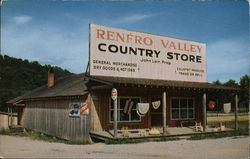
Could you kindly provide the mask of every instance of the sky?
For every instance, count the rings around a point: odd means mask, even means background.
[[[224,1],[173,1],[169,0],[161,1],[104,1],[59,0],[5,0],[1,7],[1,53],[6,55],[38,62],[42,64],[48,64],[61,67],[75,73],[80,73],[85,72],[88,61],[89,31],[89,24],[93,23],[106,26],[144,32],[194,41],[201,42],[206,44],[207,71],[207,78],[208,82],[219,80],[224,83],[230,79],[238,81],[245,74],[249,74],[249,4],[246,0],[232,1],[234,0]]]

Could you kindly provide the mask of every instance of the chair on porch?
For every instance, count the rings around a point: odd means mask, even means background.
[[[198,131],[203,132],[203,125],[202,127],[201,122],[199,122],[195,121],[195,127],[194,127],[196,132],[200,132]]]

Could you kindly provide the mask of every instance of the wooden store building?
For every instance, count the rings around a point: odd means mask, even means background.
[[[90,24],[90,35],[89,62],[86,73],[69,76],[58,80],[54,81],[54,73],[52,69],[48,71],[48,83],[41,87],[9,101],[8,104],[12,107],[18,107],[19,122],[24,128],[36,130],[57,137],[70,140],[90,140],[90,136],[97,136],[106,131],[112,137],[119,137],[120,130],[125,128],[129,130],[143,129],[148,130],[155,128],[161,130],[160,136],[169,135],[167,132],[168,128],[173,127],[192,126],[196,122],[200,122],[203,128],[203,131],[207,131],[206,122],[206,112],[209,102],[210,97],[220,93],[232,95],[233,106],[237,116],[238,98],[238,94],[240,90],[223,86],[211,84],[206,81],[206,69],[205,44],[150,34]],[[111,94],[111,90],[116,89],[115,94]]]

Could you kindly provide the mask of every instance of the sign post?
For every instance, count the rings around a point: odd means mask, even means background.
[[[114,137],[117,137],[117,89],[113,88],[111,93],[111,97],[114,103]]]

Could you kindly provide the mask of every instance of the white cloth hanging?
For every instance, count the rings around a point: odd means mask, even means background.
[[[140,116],[145,116],[149,109],[149,103],[137,103],[137,114]]]
[[[154,101],[156,102],[152,102],[152,105],[154,109],[158,109],[160,107],[161,103],[161,101]]]
[[[226,103],[223,105],[224,111],[225,113],[229,113],[231,110],[231,103]]]

